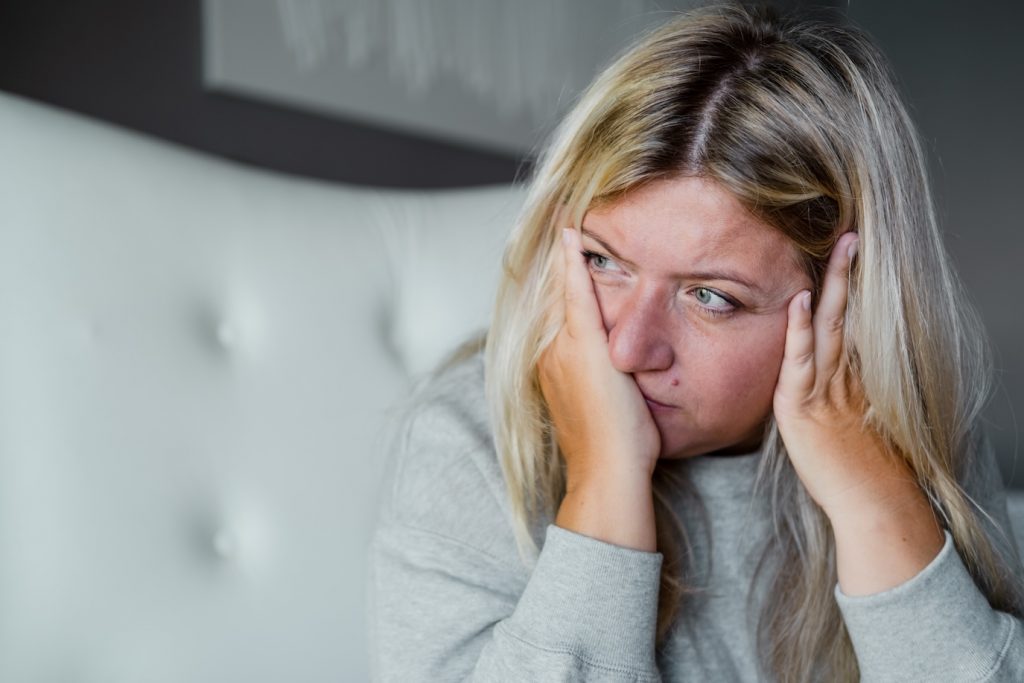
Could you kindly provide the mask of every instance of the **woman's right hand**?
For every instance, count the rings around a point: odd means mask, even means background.
[[[560,526],[607,542],[654,552],[655,540],[651,479],[660,450],[660,435],[634,378],[613,368],[610,360],[607,335],[577,230],[564,229],[561,279],[564,288],[565,323],[550,346],[543,352],[539,365],[540,384],[567,467],[567,493],[555,522]]]

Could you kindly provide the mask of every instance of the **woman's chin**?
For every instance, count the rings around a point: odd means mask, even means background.
[[[738,441],[713,443],[704,441],[699,442],[681,443],[668,440],[662,434],[662,449],[658,459],[665,460],[680,460],[704,455],[713,456],[727,456],[749,454],[757,451],[761,448],[762,438],[760,431],[758,434],[744,438]]]
[[[708,450],[700,445],[692,444],[680,445],[666,444],[659,455],[659,460],[680,460],[700,456]]]

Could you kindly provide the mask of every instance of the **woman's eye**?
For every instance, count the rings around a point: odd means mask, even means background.
[[[587,261],[588,265],[597,270],[602,271],[616,271],[620,270],[619,266],[609,257],[599,253],[586,251],[584,255]]]
[[[699,287],[692,291],[694,296],[701,305],[710,311],[719,312],[728,312],[736,308],[734,304],[723,296],[715,291],[705,287]]]

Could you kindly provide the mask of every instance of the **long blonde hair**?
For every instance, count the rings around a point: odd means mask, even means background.
[[[506,248],[503,276],[485,350],[487,392],[500,462],[507,480],[520,553],[527,564],[537,555],[530,524],[543,515],[553,515],[565,494],[565,473],[537,378],[538,357],[558,332],[558,290],[552,282],[561,220],[578,225],[586,210],[617,199],[652,179],[698,174],[722,184],[759,218],[788,236],[801,254],[817,291],[828,255],[840,233],[853,228],[860,234],[860,253],[851,284],[846,342],[852,368],[859,372],[870,407],[867,420],[905,457],[975,580],[995,608],[1020,615],[1024,607],[1021,591],[986,533],[979,512],[961,485],[979,447],[975,423],[987,395],[990,375],[986,343],[941,243],[919,139],[881,54],[860,31],[820,22],[783,18],[770,11],[731,5],[698,9],[674,18],[644,37],[599,75],[562,123],[538,163],[523,211]],[[836,580],[834,545],[828,521],[800,484],[770,417],[760,460],[759,487],[770,505],[774,531],[761,566],[770,587],[757,624],[761,666],[778,680],[857,680],[857,662],[832,593]],[[657,638],[667,636],[686,595],[685,530],[668,505],[681,483],[670,466],[657,466],[654,479],[659,551],[664,553]]]

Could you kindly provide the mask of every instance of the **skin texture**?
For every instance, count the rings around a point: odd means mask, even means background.
[[[645,396],[671,408],[649,405],[661,438],[660,457],[686,457],[717,451],[748,452],[757,448],[769,412],[785,344],[788,300],[812,283],[799,265],[794,247],[781,233],[757,221],[728,193],[704,178],[654,182],[607,209],[589,212],[583,222],[583,248],[600,256],[590,258],[588,263],[608,340],[610,362],[616,370],[632,375]],[[726,274],[747,281],[746,285],[725,278]]]
[[[943,538],[926,500],[903,461],[862,423],[866,404],[859,382],[845,363],[842,346],[849,273],[858,237],[853,232],[841,236],[831,257],[817,312],[809,310],[809,278],[798,264],[795,248],[781,233],[756,220],[729,193],[711,181],[696,176],[654,181],[611,205],[587,212],[581,231],[565,230],[560,278],[565,292],[565,325],[542,357],[538,374],[567,466],[568,488],[555,523],[594,538],[641,550],[656,551],[651,476],[658,459],[749,452],[758,448],[765,420],[773,410],[797,476],[831,521],[836,540],[840,587],[849,595],[868,594],[894,586],[917,574],[940,551]]]

